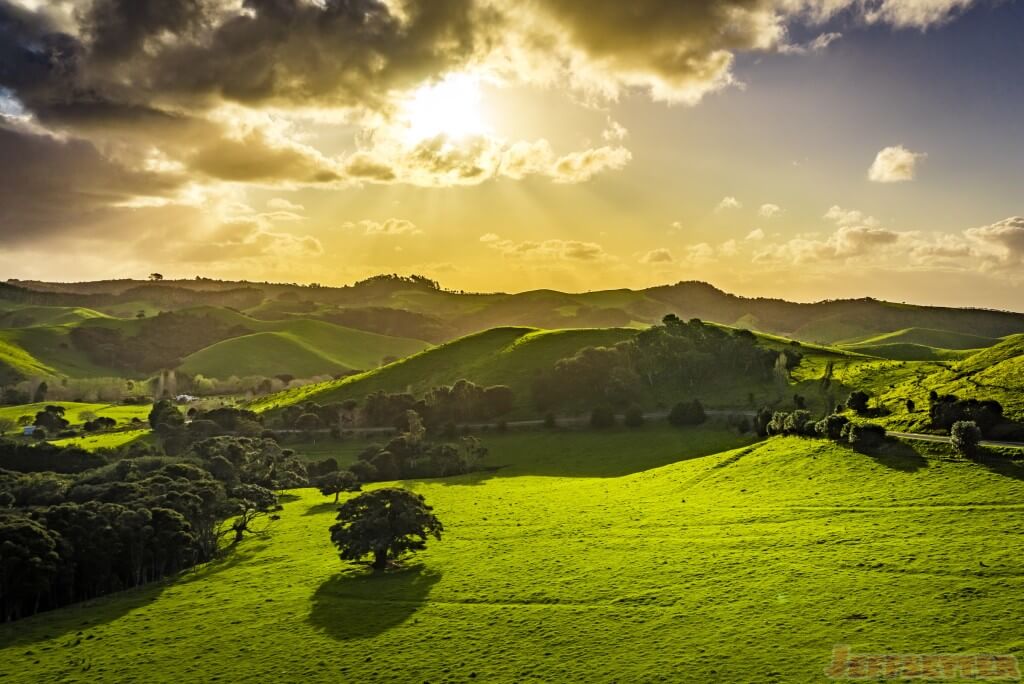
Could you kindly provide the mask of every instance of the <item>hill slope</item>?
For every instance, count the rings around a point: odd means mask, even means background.
[[[536,372],[549,368],[559,359],[572,355],[581,348],[589,346],[608,346],[627,339],[637,332],[631,329],[606,329],[540,330],[510,327],[492,329],[437,346],[381,368],[332,382],[289,390],[260,400],[253,406],[257,410],[265,410],[308,400],[322,403],[361,398],[378,390],[390,392],[411,392],[418,395],[435,386],[451,384],[460,379],[466,379],[481,385],[507,384],[512,389],[520,406],[525,405],[529,398],[531,383]]]
[[[246,540],[224,560],[172,581],[0,626],[0,667],[9,682],[135,682],[208,680],[213,672],[226,681],[288,681],[819,682],[837,644],[849,644],[855,653],[1016,653],[1023,645],[1018,630],[1024,560],[1018,552],[1024,483],[969,463],[926,459],[908,449],[882,461],[817,441],[782,439],[708,456],[716,438],[701,431],[672,432],[669,442],[664,427],[586,435],[561,473],[536,475],[531,463],[558,463],[567,444],[562,433],[490,437],[491,462],[508,468],[441,481],[408,483],[428,501],[445,524],[445,537],[400,570],[377,576],[339,562],[327,536],[336,506],[310,489],[297,492],[266,537]],[[627,462],[656,449],[681,461],[665,467],[614,477],[575,477],[572,463]]]
[[[428,345],[422,341],[384,336],[334,325],[321,321],[302,320],[266,322],[249,319],[244,327],[261,331],[216,343],[186,357],[178,368],[183,372],[221,378],[232,376],[260,375],[269,376],[284,373],[305,377],[378,367],[386,357],[400,358],[420,351]]]

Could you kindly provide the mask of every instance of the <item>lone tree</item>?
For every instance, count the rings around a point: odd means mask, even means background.
[[[974,457],[977,453],[980,443],[982,435],[981,431],[977,424],[973,421],[958,421],[952,427],[950,432],[952,445],[955,452],[959,455],[966,458]]]
[[[325,496],[334,495],[334,503],[338,503],[340,492],[354,492],[360,490],[360,485],[355,475],[350,470],[342,470],[327,473],[318,478],[315,483],[321,493]]]
[[[868,409],[869,395],[863,391],[857,390],[850,394],[846,402],[846,407],[851,410],[860,415],[867,413]]]
[[[339,509],[336,523],[330,528],[331,540],[338,548],[342,560],[357,561],[367,555],[373,554],[372,567],[376,570],[385,570],[390,560],[406,552],[415,552],[425,548],[428,535],[440,540],[443,526],[422,496],[401,488],[383,488],[362,494],[347,501]]]

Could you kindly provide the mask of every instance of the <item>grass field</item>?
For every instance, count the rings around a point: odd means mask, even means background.
[[[77,437],[54,440],[51,443],[57,446],[77,446],[90,451],[118,448],[140,440],[152,440],[153,432],[147,428],[143,429],[122,430],[98,434],[90,434]]]
[[[129,422],[133,418],[138,418],[143,421],[147,420],[151,407],[147,405],[128,405],[53,401],[13,406],[0,406],[0,418],[7,418],[15,421],[22,416],[33,416],[50,404],[65,407],[65,418],[74,426],[83,422],[82,413],[93,412],[97,417],[102,416],[112,418],[120,424]]]
[[[397,571],[378,576],[339,562],[327,538],[335,506],[312,490],[297,491],[266,538],[250,538],[223,560],[172,581],[0,626],[0,671],[9,682],[159,682],[182,681],[465,682],[817,682],[838,643],[866,653],[1019,652],[1024,646],[1019,604],[1024,595],[1021,468],[1008,463],[1000,475],[978,464],[945,460],[898,446],[880,458],[860,455],[828,443],[787,438],[745,446],[722,432],[649,427],[636,432],[511,434],[493,437],[491,458],[501,469],[445,480],[406,483],[426,497],[446,526],[445,538]]]
[[[840,344],[845,347],[857,347],[863,345],[909,344],[953,350],[974,350],[991,346],[998,343],[999,339],[946,330],[941,330],[922,328],[907,328],[901,330],[844,341]]]

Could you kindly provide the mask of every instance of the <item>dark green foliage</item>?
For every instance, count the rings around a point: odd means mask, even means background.
[[[43,525],[25,516],[13,514],[0,514],[0,605],[3,621],[9,621],[37,611],[43,599],[51,593],[59,569],[60,557],[58,553],[59,537]]]
[[[905,408],[908,413],[914,413],[916,409],[916,405],[914,401],[908,398],[905,403]]]
[[[191,446],[188,454],[206,467],[222,473],[233,472],[240,483],[257,485],[272,490],[301,487],[308,485],[308,475],[302,462],[290,450],[282,450],[276,441],[262,438],[220,436],[200,441]]]
[[[869,395],[863,391],[857,390],[850,394],[846,401],[846,408],[851,410],[860,415],[866,414],[868,410]]]
[[[162,312],[155,316],[139,320],[130,334],[116,328],[101,326],[74,326],[69,333],[72,344],[97,364],[134,373],[148,373],[178,366],[183,358],[217,342],[249,333],[243,328],[229,325],[214,316]]]
[[[670,411],[668,417],[668,422],[672,425],[678,427],[690,425],[698,425],[704,423],[707,417],[703,407],[700,401],[695,399],[689,402],[680,402],[674,405]]]
[[[850,420],[845,416],[837,414],[829,414],[815,424],[815,430],[816,434],[824,438],[836,441],[844,440],[843,431]]]
[[[596,407],[591,411],[589,423],[591,427],[599,429],[609,428],[615,425],[615,416],[614,412],[611,408],[603,407]]]
[[[1003,415],[1003,408],[999,402],[992,400],[960,399],[954,394],[930,397],[929,415],[932,428],[946,430],[951,429],[955,423],[963,421],[974,422],[984,435],[1006,420]]]
[[[768,436],[768,426],[771,422],[773,417],[773,412],[770,407],[764,406],[759,409],[756,414],[753,421],[753,429],[756,435],[760,437]]]
[[[631,407],[624,413],[624,425],[633,428],[641,427],[645,421],[642,409],[638,407]]]
[[[859,451],[871,451],[877,449],[885,442],[886,436],[886,432],[884,427],[880,425],[872,423],[865,423],[861,424],[849,423],[841,430],[849,444],[855,449]]]
[[[341,505],[335,523],[330,529],[331,540],[338,549],[341,560],[358,561],[368,555],[373,555],[372,567],[376,570],[385,570],[390,560],[395,559],[405,553],[418,551],[426,548],[426,541],[430,537],[440,540],[443,526],[422,496],[400,488],[383,488],[362,494],[347,501]]]
[[[972,458],[977,455],[982,437],[982,432],[976,423],[972,421],[959,421],[953,424],[950,433],[953,450],[959,455],[966,458]]]
[[[92,420],[86,421],[83,425],[83,429],[87,432],[94,432],[112,429],[116,426],[116,421],[112,418],[100,416]]]
[[[153,406],[149,414],[148,419],[150,425],[153,430],[160,435],[170,434],[175,430],[184,427],[184,417],[179,409],[169,400],[163,399],[156,402]]]
[[[756,338],[748,331],[730,332],[695,319],[685,322],[672,315],[664,317],[663,324],[640,332],[634,338],[611,347],[589,347],[557,362],[549,372],[540,374],[533,383],[533,401],[542,410],[558,406],[577,405],[583,400],[597,397],[615,406],[626,406],[637,400],[642,391],[654,389],[688,391],[712,383],[732,382],[737,380],[758,381],[770,379],[778,354],[757,345]],[[799,363],[800,353],[786,351],[786,364]]]
[[[321,476],[315,481],[315,485],[324,496],[334,495],[334,503],[338,502],[339,494],[343,492],[352,492],[360,490],[360,485],[355,475],[350,470],[342,470],[326,474]]]
[[[555,413],[549,412],[544,415],[543,424],[546,429],[554,429],[557,425],[557,419]]]
[[[67,447],[59,447],[49,444],[29,445],[0,438],[0,468],[8,470],[24,472],[40,472],[77,473],[105,465],[107,461],[102,455],[73,446]],[[41,428],[37,428],[36,432],[46,432]]]
[[[71,424],[64,417],[65,410],[59,406],[50,405],[45,407],[43,411],[38,412],[35,416],[33,424],[46,430],[46,432],[55,434],[67,428]]]

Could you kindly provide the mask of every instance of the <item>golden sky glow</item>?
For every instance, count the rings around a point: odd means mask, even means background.
[[[0,0],[0,58],[0,154],[14,163],[0,171],[0,270],[9,277],[63,280],[139,276],[150,272],[340,284],[380,272],[423,273],[455,289],[500,290],[637,287],[702,278],[728,290],[806,300],[865,295],[918,302],[1022,308],[1024,137],[1016,112],[1024,105],[1020,4],[962,0],[607,2],[480,0],[313,2],[139,0],[130,15],[114,0],[49,3]]]

